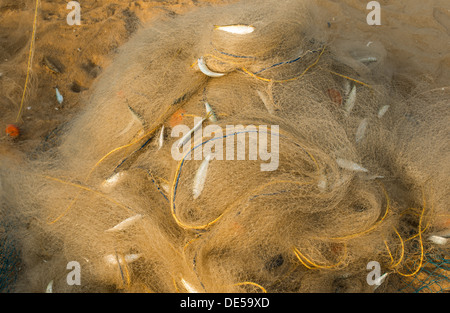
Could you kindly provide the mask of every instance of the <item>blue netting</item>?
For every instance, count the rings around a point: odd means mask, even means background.
[[[406,293],[435,293],[450,292],[450,257],[442,252],[436,252],[434,253],[428,253],[425,255],[423,267],[415,277],[414,277],[403,287],[398,291]]]

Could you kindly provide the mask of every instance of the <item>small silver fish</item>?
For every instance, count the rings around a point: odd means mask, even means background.
[[[374,286],[376,287],[373,289],[377,289],[385,280],[389,274],[390,273],[386,273],[381,276],[375,279]]]
[[[199,291],[198,291],[189,283],[183,278],[182,277],[181,282],[185,288],[189,293],[199,293]]]
[[[356,101],[356,87],[354,84],[346,100],[345,105],[345,112],[346,116],[349,116],[355,105]]]
[[[160,185],[163,190],[167,193],[169,193],[170,189],[169,185],[166,183],[161,183]]]
[[[365,134],[368,124],[368,119],[366,118],[362,120],[357,129],[355,137],[357,143],[358,143],[364,138]]]
[[[267,110],[270,114],[274,114],[275,111],[274,110],[273,104],[266,95],[262,92],[258,90],[257,89],[257,93],[265,106]]]
[[[375,57],[367,56],[369,57],[365,57],[358,59],[358,61],[365,64],[378,62],[378,59]]]
[[[352,86],[349,80],[346,79],[344,82],[343,89],[344,89],[344,93],[345,97],[349,97],[348,96],[351,90]]]
[[[323,192],[327,189],[327,181],[326,176],[322,174],[320,177],[320,178],[317,185],[320,191]]]
[[[123,172],[120,172],[116,173],[111,176],[102,183],[102,187],[106,189],[112,187],[117,184],[119,180],[123,177],[125,173]]]
[[[336,162],[341,168],[353,171],[360,172],[367,172],[369,171],[360,165],[351,161],[339,158],[336,161]]]
[[[446,245],[448,243],[448,239],[440,236],[432,235],[434,236],[430,236],[428,239],[432,242],[439,245]]]
[[[215,29],[223,31],[234,34],[243,35],[252,33],[255,29],[253,26],[237,24],[237,25],[220,26],[216,26]]]
[[[159,137],[158,149],[159,151],[162,147],[164,142],[164,124],[161,128],[160,136]]]
[[[56,92],[56,97],[59,104],[61,104],[63,101],[63,97],[58,89],[59,88],[55,88]]]
[[[205,101],[205,107],[207,115],[209,115],[209,120],[212,122],[217,122],[217,118],[214,112],[208,102]]]
[[[46,293],[53,293],[53,280],[51,280],[47,286],[46,289]]]
[[[199,197],[204,187],[206,179],[209,163],[211,159],[210,155],[207,155],[203,161],[202,162],[194,178],[193,191],[193,198],[196,199]]]
[[[111,228],[105,231],[106,232],[117,232],[125,229],[129,227],[137,221],[142,218],[142,216],[141,214],[137,214],[124,220],[118,224]]]
[[[378,118],[382,118],[389,109],[390,107],[390,105],[386,105],[384,106],[379,110],[378,114]]]
[[[124,256],[124,261],[127,263],[131,263],[139,259],[142,255],[143,254],[129,254]],[[115,255],[110,254],[110,255],[105,256],[105,261],[110,264],[113,265],[118,265],[117,258]],[[123,264],[123,259],[119,259],[121,264]]]
[[[225,75],[224,73],[219,73],[211,71],[207,66],[203,58],[204,57],[202,57],[197,60],[198,66],[201,72],[206,75],[210,77],[221,77]]]

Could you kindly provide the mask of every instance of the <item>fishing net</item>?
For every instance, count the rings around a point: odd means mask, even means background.
[[[438,268],[440,280],[448,266],[446,258],[431,262],[429,251],[435,246],[427,240],[430,234],[448,233],[448,178],[449,94],[446,88],[434,89],[392,74],[383,43],[334,42],[331,38],[314,4],[306,1],[259,1],[203,8],[179,17],[154,21],[121,47],[119,55],[94,84],[93,91],[84,101],[88,104],[79,115],[56,129],[37,150],[16,160],[1,159],[2,198],[16,225],[10,233],[20,240],[14,245],[20,252],[24,270],[16,284],[16,290],[43,291],[51,280],[57,292],[188,292],[372,292],[375,288],[366,282],[368,262],[377,260],[390,283],[412,277],[424,282],[428,278],[420,278],[430,266]],[[182,124],[190,129],[202,125],[185,150],[177,149]],[[81,285],[67,285],[67,263],[77,261],[81,267]]]

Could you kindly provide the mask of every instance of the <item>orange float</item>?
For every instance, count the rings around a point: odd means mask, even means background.
[[[16,138],[20,135],[20,131],[18,127],[13,124],[8,124],[5,130],[5,131],[8,136],[12,138]]]

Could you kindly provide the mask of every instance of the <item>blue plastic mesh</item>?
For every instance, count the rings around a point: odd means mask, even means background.
[[[407,282],[405,284],[399,291],[405,293],[437,293],[450,292],[450,256],[446,255],[444,252],[440,251],[441,252],[427,253],[424,258],[424,263],[420,272]]]

